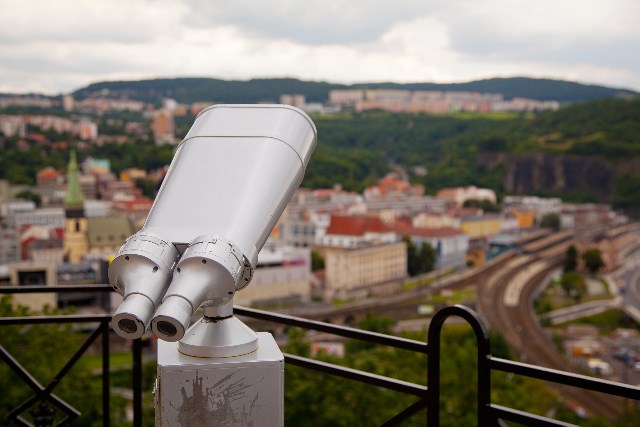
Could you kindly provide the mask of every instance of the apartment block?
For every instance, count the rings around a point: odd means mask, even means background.
[[[357,248],[337,247],[328,247],[323,249],[325,260],[325,280],[323,292],[324,301],[341,300],[361,300],[371,296],[388,295],[400,291],[403,283],[407,276],[407,248],[404,242],[372,245]]]
[[[234,303],[242,305],[281,306],[309,302],[311,295],[311,272],[310,249],[306,248],[296,247],[278,242],[268,241],[259,254],[257,267],[250,285],[236,294],[234,298]]]

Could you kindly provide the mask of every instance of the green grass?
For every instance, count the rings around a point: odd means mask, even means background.
[[[429,301],[433,303],[456,304],[476,300],[476,291],[473,287],[469,287],[461,290],[454,291],[452,295],[446,296],[439,295],[432,297]]]
[[[133,363],[132,353],[112,353],[109,358],[110,364],[110,369],[117,369],[123,367],[131,367]],[[95,369],[100,369],[102,366],[102,354],[96,355],[86,355],[81,358],[81,363],[88,368],[92,370]]]
[[[550,311],[564,308],[583,303],[601,300],[607,300],[611,298],[611,296],[608,284],[603,278],[595,278],[604,286],[604,292],[596,295],[585,295],[578,301],[566,295],[562,289],[559,283],[550,282],[545,288],[543,292],[537,297],[534,303],[534,308],[537,314],[540,315]]]
[[[618,328],[630,328],[640,330],[640,326],[620,309],[609,309],[601,313],[556,325],[559,328],[575,324],[585,324],[595,326],[599,328],[601,334],[606,335]]]

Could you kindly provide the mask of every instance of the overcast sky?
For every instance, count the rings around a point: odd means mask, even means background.
[[[97,81],[189,76],[240,79],[264,77],[288,77],[346,83],[384,81],[409,82],[457,82],[499,76],[526,76],[556,78],[640,90],[640,0],[255,0],[148,0],[0,0],[0,92],[38,91],[53,94],[71,91]]]

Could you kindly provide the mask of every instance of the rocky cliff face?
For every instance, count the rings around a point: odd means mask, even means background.
[[[505,173],[503,179],[504,190],[508,193],[519,193],[524,194],[545,191],[568,194],[573,193],[591,194],[600,202],[610,202],[613,197],[614,189],[613,184],[614,172],[611,166],[604,160],[596,156],[557,155],[545,153],[517,154],[495,153],[483,153],[479,156],[479,160],[487,169],[492,169],[500,164],[505,164]]]

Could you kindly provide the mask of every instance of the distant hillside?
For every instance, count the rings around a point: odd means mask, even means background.
[[[122,96],[153,103],[160,103],[162,98],[169,97],[184,103],[201,102],[248,103],[271,102],[278,102],[281,94],[304,94],[308,102],[326,102],[330,90],[349,88],[347,86],[322,82],[312,82],[286,78],[276,79],[255,79],[246,81],[226,80],[203,78],[178,78],[176,79],[161,79],[137,81],[104,82],[92,84],[75,92],[73,97],[83,98],[96,93],[103,92],[115,97]]]
[[[318,131],[319,145],[308,167],[305,182],[308,187],[324,187],[339,181],[346,188],[360,190],[374,182],[394,165],[400,165],[410,172],[414,166],[426,167],[429,174],[412,176],[412,181],[424,184],[430,194],[444,187],[472,184],[492,188],[502,194],[534,194],[548,196],[559,196],[572,201],[607,202],[640,217],[640,130],[640,98],[633,100],[600,100],[572,105],[557,111],[522,116],[516,115],[495,118],[491,115],[447,116],[433,116],[372,112],[314,117]]]
[[[560,196],[569,201],[608,202],[640,219],[640,98],[632,100],[608,99],[572,104],[558,110],[531,114],[471,114],[449,115],[397,114],[379,111],[351,112],[313,117],[318,133],[318,146],[307,168],[303,185],[310,188],[330,187],[339,182],[348,190],[361,191],[391,170],[401,168],[413,182],[423,184],[431,195],[441,188],[462,185],[476,185],[494,189],[500,194],[534,194],[546,196]],[[38,171],[48,165],[64,170],[69,154],[54,147],[34,144],[26,151],[17,136],[0,141],[0,178],[16,183],[32,183]],[[171,146],[156,146],[151,140],[134,144],[109,144],[77,147],[81,157],[109,158],[115,173],[132,166],[150,170],[169,164],[173,153]],[[189,115],[184,118],[177,137],[184,136],[192,119]],[[69,136],[53,134],[51,140],[63,140]]]
[[[537,79],[521,77],[513,78],[495,78],[463,83],[440,84],[430,83],[417,83],[407,84],[385,83],[354,85],[358,87],[379,88],[393,88],[415,90],[462,91],[473,91],[489,93],[501,93],[507,99],[519,97],[541,100],[556,100],[560,102],[579,102],[607,98],[620,98],[637,97],[639,93],[624,89],[619,89],[595,85],[587,85],[575,82],[546,79]]]
[[[74,96],[81,99],[100,92],[116,97],[126,96],[130,98],[152,103],[159,104],[164,97],[169,97],[185,103],[198,102],[252,103],[261,102],[278,102],[280,94],[304,94],[309,102],[325,102],[328,98],[329,91],[335,89],[368,88],[381,88],[415,90],[466,91],[501,93],[506,98],[522,97],[540,100],[557,100],[561,102],[579,102],[598,99],[634,97],[640,94],[629,90],[604,87],[557,80],[518,77],[516,78],[497,78],[461,83],[442,84],[430,83],[367,83],[352,85],[346,85],[324,82],[303,81],[289,78],[267,79],[254,79],[246,81],[212,79],[208,78],[186,78],[131,81],[103,82],[92,84],[75,92]]]

